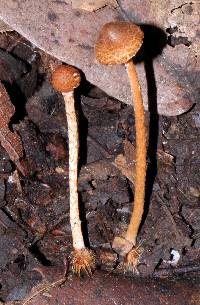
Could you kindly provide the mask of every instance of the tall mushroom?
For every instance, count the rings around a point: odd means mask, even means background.
[[[79,148],[78,131],[78,127],[75,108],[74,89],[78,87],[81,81],[81,77],[79,71],[75,68],[71,66],[65,65],[61,65],[56,68],[52,75],[52,84],[55,90],[61,92],[64,98],[65,108],[68,126],[69,157],[69,173],[70,203],[70,221],[72,234],[73,246],[74,249],[72,253],[72,268],[74,272],[80,275],[81,271],[85,271],[86,273],[90,273],[94,267],[94,257],[92,251],[86,248],[83,237],[79,212],[78,187],[78,152]]]
[[[133,96],[135,116],[136,140],[136,164],[135,183],[134,206],[129,225],[127,231],[123,237],[115,237],[113,244],[113,248],[123,256],[124,256],[128,268],[134,270],[139,257],[139,247],[136,247],[136,240],[143,213],[144,209],[146,170],[146,153],[147,149],[146,146],[147,139],[145,123],[145,117],[143,104],[139,81],[137,75],[136,69],[132,59],[136,54],[142,45],[144,35],[139,26],[129,22],[111,22],[104,25],[101,30],[99,37],[96,43],[95,52],[96,58],[100,63],[105,65],[124,64],[127,70],[130,81],[131,88]]]

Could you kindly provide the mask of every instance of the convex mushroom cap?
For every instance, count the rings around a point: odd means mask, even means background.
[[[111,22],[104,25],[101,30],[99,37],[96,43],[95,52],[96,57],[99,62],[103,64],[124,64],[134,56],[135,56],[141,46],[143,41],[144,35],[140,27],[132,23],[128,22]]]
[[[60,65],[62,66],[58,66],[54,71],[52,75],[52,84],[55,90],[58,91],[65,93],[72,91],[79,86],[81,81],[81,77],[79,72],[78,69],[75,68],[71,66],[65,65]]]

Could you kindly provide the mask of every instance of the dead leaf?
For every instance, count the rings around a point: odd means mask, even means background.
[[[163,50],[162,49],[166,32],[160,29],[166,29],[170,27],[167,20],[171,14],[162,9],[162,5],[163,1],[144,1],[143,9],[141,9],[141,1],[125,0],[118,1],[124,10],[114,9],[110,6],[106,6],[94,12],[82,11],[77,11],[72,8],[70,0],[55,1],[49,0],[34,0],[24,1],[22,6],[21,1],[11,0],[0,0],[0,17],[25,37],[32,43],[53,56],[62,61],[75,66],[83,71],[87,80],[108,94],[123,102],[132,105],[132,97],[126,71],[123,65],[105,66],[96,63],[94,52],[94,47],[100,30],[103,25],[108,22],[119,20],[120,13],[125,14],[130,13],[132,19],[140,23],[145,23],[146,30],[150,38],[147,38],[147,46],[145,46],[145,53],[150,51],[150,61],[153,55],[157,55],[153,59],[153,67],[155,80],[155,88],[153,89],[151,84],[151,90],[156,91],[156,100],[151,106],[151,112],[157,111],[160,114],[169,116],[174,115],[179,115],[190,109],[193,104],[197,102],[196,92],[198,77],[198,60],[196,51],[192,46],[195,38],[195,46],[198,39],[198,22],[196,22],[194,37],[191,40],[192,44],[189,48],[184,45],[178,45],[174,48],[167,44]],[[147,76],[145,71],[144,62],[137,63],[137,68],[141,85],[145,109],[149,109],[149,103],[148,98],[149,94]],[[180,24],[179,29],[188,24],[185,20],[186,16],[191,19],[199,16],[194,11],[190,16],[186,14],[181,14],[184,19]],[[189,28],[187,25],[186,38],[188,32],[195,27],[193,22],[193,27],[189,21]],[[165,1],[167,7],[169,2],[169,8],[173,7],[175,1]],[[127,12],[125,2],[131,6],[131,11]],[[155,41],[156,49],[152,50],[152,42],[151,38]],[[156,22],[158,19],[163,21],[161,26]],[[159,3],[159,10],[155,9]],[[147,14],[149,18],[144,17]]]
[[[167,164],[172,165],[174,161],[174,156],[168,153],[167,153],[160,149],[157,150],[157,155],[160,160]]]
[[[43,219],[39,216],[38,211],[39,210],[28,201],[23,198],[19,198],[15,203],[16,203],[17,210],[23,223],[28,226],[29,230],[31,230],[36,238],[41,238],[46,233],[47,229],[47,227]]]
[[[7,51],[0,49],[0,79],[1,81],[6,83],[11,84],[15,81],[19,79],[23,74],[24,76],[28,69],[25,63],[21,60],[17,59],[13,56]]]
[[[9,31],[13,31],[13,29],[8,25],[1,20],[0,21],[0,33],[8,32]]]
[[[119,154],[115,159],[113,164],[119,169],[124,176],[126,176],[134,185],[135,175],[135,147],[127,140],[125,140],[124,143],[124,154]]]
[[[134,184],[135,176],[135,167],[132,163],[132,165],[128,164],[127,163],[125,156],[123,154],[119,154],[115,159],[113,164],[120,170],[122,174],[126,177]]]
[[[19,173],[17,170],[15,170],[12,175],[14,183],[16,184],[18,192],[21,194],[23,193],[23,192],[20,180]]]
[[[10,158],[24,175],[24,171],[21,165],[19,160],[23,157],[23,148],[21,140],[19,136],[16,132],[11,132],[9,128],[10,118],[14,115],[15,111],[13,104],[12,104],[8,95],[5,88],[1,82],[0,83],[0,140],[1,144],[7,152]]]
[[[124,153],[126,160],[127,164],[134,164],[135,162],[136,156],[136,152],[135,148],[131,142],[126,139],[124,141]]]
[[[95,1],[89,0],[73,0],[71,1],[72,5],[72,8],[76,9],[80,9],[92,12],[97,10],[107,5],[109,5],[113,7],[117,7],[117,1],[115,0],[93,0]]]

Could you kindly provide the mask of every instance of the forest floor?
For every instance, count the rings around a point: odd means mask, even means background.
[[[32,288],[41,281],[41,274],[46,277],[58,278],[56,271],[63,270],[63,275],[70,270],[69,257],[72,247],[69,220],[68,157],[67,127],[62,96],[53,91],[50,81],[51,71],[58,61],[34,47],[16,33],[0,34],[0,79],[5,86],[16,111],[9,124],[10,128],[18,133],[22,141],[24,153],[23,167],[25,168],[23,175],[10,157],[9,151],[0,146],[0,243],[1,250],[0,261],[0,298],[1,302],[22,299]],[[142,245],[143,251],[138,268],[139,275],[133,275],[145,278],[149,277],[160,278],[181,274],[200,273],[200,212],[199,205],[200,191],[199,187],[200,175],[199,131],[200,127],[200,105],[196,105],[187,113],[177,117],[166,117],[155,114],[147,115],[147,123],[150,127],[149,138],[145,214],[138,238],[138,244]],[[76,96],[80,135],[80,173],[79,177],[80,207],[86,241],[95,252],[98,269],[118,274],[122,273],[120,266],[120,259],[111,247],[114,236],[118,235],[126,229],[133,206],[134,190],[134,167],[135,137],[133,108],[122,103],[108,96],[97,88],[83,80]]]

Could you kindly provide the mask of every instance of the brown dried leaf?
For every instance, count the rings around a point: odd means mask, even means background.
[[[15,170],[12,175],[14,183],[16,184],[18,192],[22,194],[23,191],[22,188],[21,184],[18,170]]]
[[[36,237],[39,238],[43,236],[47,230],[46,224],[45,224],[44,220],[40,217],[38,213],[38,209],[30,203],[30,202],[23,199],[21,199],[16,202],[16,206],[20,215],[21,219],[22,219],[24,224],[26,224]]]
[[[131,165],[132,164],[135,162],[136,156],[136,151],[134,146],[126,139],[125,141],[124,139],[124,156],[125,154],[127,164]]]
[[[23,172],[19,162],[19,159],[23,157],[23,148],[20,137],[19,136],[16,132],[11,132],[8,125],[10,121],[11,118],[15,112],[15,109],[13,105],[10,100],[5,88],[1,82],[0,83],[0,140],[1,144],[7,152],[11,160],[17,165],[19,169]]]
[[[126,176],[134,185],[135,175],[135,147],[127,140],[125,140],[124,143],[124,156],[123,154],[119,154],[115,159],[113,164],[119,169],[124,176]]]
[[[127,163],[125,156],[123,154],[119,154],[115,159],[113,164],[119,169],[124,176],[126,176],[134,185],[135,175],[135,167],[132,163],[132,165],[128,164]]]
[[[157,155],[159,159],[163,161],[163,162],[167,164],[172,165],[174,161],[174,156],[168,153],[167,153],[160,149],[157,150]]]
[[[94,53],[94,48],[99,31],[103,24],[119,19],[120,10],[114,9],[110,6],[106,6],[94,12],[90,12],[82,10],[77,11],[72,8],[71,1],[34,0],[24,1],[22,6],[20,0],[0,0],[0,17],[11,25],[11,26],[34,44],[60,60],[67,63],[75,66],[83,71],[88,81],[97,86],[109,95],[114,97],[128,104],[132,104],[131,92],[126,71],[123,66],[104,66],[96,63]],[[164,49],[159,47],[165,35],[166,34],[158,29],[165,29],[173,27],[176,20],[174,14],[170,13],[174,5],[174,1],[164,1],[164,8],[168,6],[168,9],[163,9],[163,1],[153,1],[147,0],[143,2],[141,10],[141,1],[125,0],[121,0],[122,14],[128,13],[133,21],[146,24],[145,28],[151,37],[147,40],[147,49],[152,53],[159,53],[153,60],[153,65],[155,80],[155,88],[151,90],[156,89],[156,99],[152,105],[151,111],[155,111],[156,107],[159,114],[166,115],[179,115],[189,110],[196,101],[197,97],[196,91],[198,78],[198,57],[197,59],[198,23],[196,20],[198,16],[195,9],[190,17],[188,14],[179,14],[184,18],[179,21],[178,29],[182,29],[184,25],[187,25],[185,29],[185,37],[188,37],[188,33],[195,28],[195,33],[191,33],[191,46],[179,45],[173,48],[167,44]],[[144,67],[144,62],[136,64],[141,84],[145,108],[147,111],[149,102],[148,99],[149,93],[146,74]],[[151,36],[155,40],[156,48],[152,51]],[[169,23],[171,16],[174,19]],[[188,23],[188,18],[193,21]],[[127,11],[129,5],[131,11]],[[161,26],[159,20],[163,21]],[[194,3],[191,9],[195,8]]]
[[[117,2],[114,0],[93,0],[95,1],[89,0],[73,0],[71,1],[72,5],[72,8],[77,9],[81,9],[92,12],[97,10],[107,5],[110,5],[114,7],[117,7]]]

